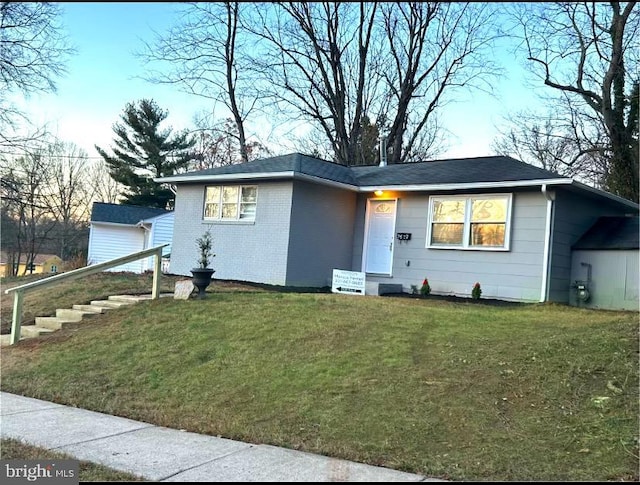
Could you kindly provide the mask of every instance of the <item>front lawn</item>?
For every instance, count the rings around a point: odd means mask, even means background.
[[[265,292],[217,292],[214,285],[206,300],[159,299],[116,310],[45,337],[23,341],[16,346],[2,349],[2,390],[171,427],[255,443],[267,443],[451,480],[498,481],[591,481],[638,480],[638,313],[585,310],[550,304],[503,307],[400,298]]]

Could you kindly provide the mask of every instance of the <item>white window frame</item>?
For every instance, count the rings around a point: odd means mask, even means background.
[[[255,211],[253,218],[241,218],[242,193],[244,188],[254,188],[256,192],[256,198],[255,205],[257,211],[258,199],[258,185],[237,185],[227,184],[225,185],[206,185],[204,191],[204,197],[202,211],[203,220],[221,222],[245,222],[250,223],[255,222]],[[227,187],[237,187],[238,189],[235,204],[237,207],[235,218],[222,218],[222,207],[223,203],[222,200],[224,189]],[[207,197],[207,192],[209,188],[213,188],[218,186],[219,190],[218,209],[218,215],[214,217],[206,217]]]
[[[513,194],[509,193],[496,193],[494,194],[476,194],[454,195],[437,195],[429,197],[429,203],[426,242],[426,248],[431,249],[448,249],[463,250],[486,251],[510,251],[510,240],[512,209]],[[471,201],[481,199],[494,199],[497,198],[506,198],[507,204],[507,211],[505,225],[505,237],[503,246],[488,246],[470,245],[471,217]],[[432,244],[431,239],[432,226],[434,222],[432,218],[434,213],[434,202],[444,200],[465,200],[465,210],[463,226],[463,236],[461,245],[454,245]]]

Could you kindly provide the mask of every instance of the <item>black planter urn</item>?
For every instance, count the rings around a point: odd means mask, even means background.
[[[198,298],[202,299],[206,297],[205,291],[211,282],[213,273],[216,271],[210,268],[193,268],[191,272],[193,276],[192,281],[194,285],[198,290]]]

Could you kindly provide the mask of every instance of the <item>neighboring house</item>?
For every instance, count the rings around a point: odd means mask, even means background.
[[[172,242],[174,215],[173,211],[155,208],[94,202],[91,215],[87,263],[94,264],[103,262],[163,244]],[[109,271],[128,271],[138,273],[153,269],[154,256],[115,267]],[[171,245],[163,249],[163,260],[171,251]]]
[[[173,274],[189,275],[197,260],[195,240],[209,227],[213,236],[215,278],[295,286],[330,286],[333,268],[366,273],[367,294],[378,294],[380,289],[408,291],[427,277],[433,293],[469,296],[475,282],[481,283],[482,297],[521,301],[546,301],[569,302],[571,290],[571,247],[600,216],[638,215],[638,204],[508,157],[496,156],[391,165],[346,167],[298,153],[156,179],[177,186],[173,247],[170,269]]]
[[[24,272],[27,265],[27,259],[26,255],[21,255],[19,264],[12,260],[8,253],[3,250],[0,254],[0,276],[3,277],[9,276],[11,272],[10,268],[11,264],[18,266],[16,275],[20,276],[27,274],[56,273],[62,270],[63,260],[56,255],[48,254],[36,254],[33,263]]]
[[[640,217],[602,217],[572,246],[573,252],[571,281],[575,285],[582,284],[587,288],[589,298],[585,301],[580,301],[576,292],[571,292],[571,303],[580,306],[595,308],[612,309],[639,310],[640,300],[639,294],[640,252]]]

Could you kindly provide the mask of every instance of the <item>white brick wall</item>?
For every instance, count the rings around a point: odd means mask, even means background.
[[[210,226],[213,239],[213,250],[216,255],[212,260],[212,266],[215,271],[214,278],[256,282],[279,285],[285,285],[286,275],[292,193],[292,182],[265,182],[258,184],[256,215],[255,222],[216,222],[203,220],[204,185],[178,185],[176,199],[173,241],[169,273],[191,276],[190,270],[197,264],[197,250],[196,241]]]

